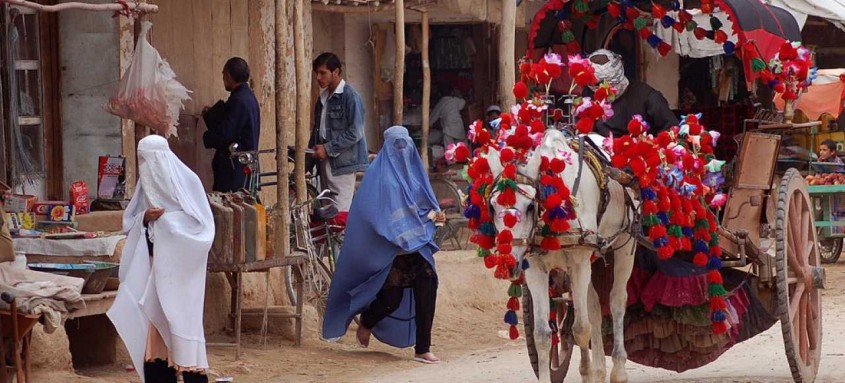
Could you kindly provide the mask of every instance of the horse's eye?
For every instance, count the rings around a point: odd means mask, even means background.
[[[534,209],[534,204],[532,203],[533,204],[529,204],[526,210],[528,212],[532,212]]]

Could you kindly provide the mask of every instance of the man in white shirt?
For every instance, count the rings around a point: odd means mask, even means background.
[[[461,110],[465,108],[466,102],[463,98],[459,97],[459,93],[455,92],[453,96],[443,96],[437,103],[430,114],[430,124],[434,124],[439,121],[442,128],[443,136],[443,145],[446,146],[460,142],[466,143],[467,140],[464,121],[461,116]]]

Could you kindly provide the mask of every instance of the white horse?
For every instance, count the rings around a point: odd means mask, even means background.
[[[626,189],[613,180],[607,180],[607,207],[599,222],[601,196],[600,181],[584,162],[579,187],[572,201],[578,219],[570,221],[572,227],[562,240],[563,249],[544,254],[529,248],[533,239],[529,237],[538,224],[529,208],[540,209],[535,204],[536,187],[518,182],[519,191],[514,209],[522,213],[517,215],[523,217],[511,230],[515,240],[512,253],[518,260],[527,259],[528,267],[524,272],[533,303],[534,325],[534,337],[539,359],[539,382],[550,382],[550,355],[552,330],[548,322],[550,310],[549,297],[549,273],[554,269],[565,270],[570,275],[572,297],[575,315],[572,329],[575,341],[581,351],[580,373],[584,382],[605,382],[606,374],[601,328],[601,316],[599,299],[591,283],[591,258],[595,252],[612,250],[614,254],[614,280],[610,297],[614,342],[612,354],[613,363],[611,383],[627,382],[626,364],[627,356],[624,345],[623,326],[627,303],[627,284],[633,268],[636,241],[632,236],[631,228],[635,207],[625,201],[637,201],[625,197]],[[556,130],[547,130],[543,140],[527,163],[519,169],[519,174],[537,184],[541,157],[570,159],[572,163],[568,164],[561,176],[565,184],[572,190],[579,175],[579,153],[572,149],[563,133]],[[501,213],[507,209],[497,204],[495,192],[490,201],[495,211],[494,222],[498,231],[505,228]],[[494,176],[498,177],[503,168],[497,151],[489,151],[487,158]],[[592,356],[589,348],[592,340]]]

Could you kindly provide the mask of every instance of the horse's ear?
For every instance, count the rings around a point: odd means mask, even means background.
[[[489,165],[491,172],[494,177],[498,177],[502,173],[503,169],[503,165],[501,163],[499,152],[491,149],[485,155]]]

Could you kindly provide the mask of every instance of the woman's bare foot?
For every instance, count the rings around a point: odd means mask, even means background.
[[[368,348],[369,344],[371,333],[372,332],[361,325],[360,324],[356,332],[356,338],[357,342],[361,348]]]
[[[440,363],[440,359],[431,352],[426,352],[428,353],[420,354],[415,354],[414,361],[427,364],[435,364]]]

